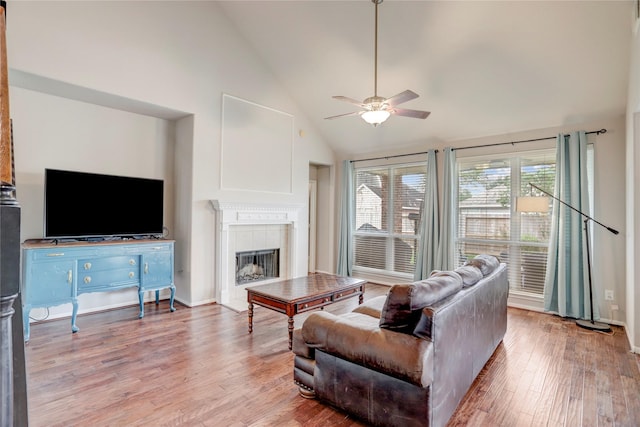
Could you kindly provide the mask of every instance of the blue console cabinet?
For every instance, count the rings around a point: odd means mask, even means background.
[[[174,242],[169,240],[132,240],[130,241],[76,242],[54,244],[46,243],[27,243],[23,244],[22,275],[23,317],[25,340],[29,339],[30,334],[29,315],[32,308],[54,306],[68,303],[72,304],[71,330],[77,332],[76,320],[78,309],[78,295],[93,292],[106,292],[126,288],[137,287],[139,296],[139,318],[144,317],[144,292],[155,291],[156,304],[159,302],[159,290],[170,287],[170,311],[175,311],[174,304],[175,289],[174,282]]]

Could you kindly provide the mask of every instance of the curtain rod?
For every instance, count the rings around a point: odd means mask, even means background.
[[[466,149],[487,147],[507,145],[512,145],[520,143],[540,141],[554,139],[558,136],[550,136],[552,137],[547,137],[532,139],[490,144],[452,148],[453,151]],[[394,158],[401,157],[419,155],[424,154],[428,154],[428,151],[424,152],[420,152],[404,154],[362,159],[350,160],[351,163],[364,161],[368,161]],[[585,133],[587,134],[603,134],[608,131],[604,128],[596,131],[591,131]],[[438,153],[439,149],[434,151]]]
[[[558,136],[553,136],[551,137],[546,137],[533,139],[523,140],[508,142],[488,144],[482,145],[461,147],[457,148],[452,148],[453,151],[475,148],[487,147],[507,145],[511,145],[519,143],[532,142],[545,140],[554,139]],[[586,132],[586,134],[603,134],[607,132],[605,128],[599,130]]]
[[[364,161],[368,161],[385,159],[385,160],[393,158],[418,155],[424,154],[428,154],[430,152],[428,151],[425,152],[420,152],[404,154],[397,155],[385,156],[373,158],[359,159],[353,160],[349,160],[351,163]],[[435,150],[435,154],[439,152],[439,150]]]

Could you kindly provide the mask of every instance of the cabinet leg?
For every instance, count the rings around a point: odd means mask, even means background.
[[[156,290],[155,293],[155,302],[157,306],[159,303],[159,296],[160,290]]]
[[[144,316],[144,291],[140,290],[138,294],[139,294],[139,319],[142,319]]]
[[[23,313],[22,317],[23,317],[24,339],[25,342],[29,341],[30,335],[30,323],[29,316],[31,309],[31,305],[25,305],[23,308]]]
[[[249,302],[248,307],[248,332],[251,333],[252,333],[253,313],[253,303],[251,302]]]
[[[174,300],[176,287],[172,285],[170,288],[170,311],[173,312],[176,310],[174,306]],[[156,295],[158,295],[158,290],[157,293]]]
[[[80,331],[76,324],[76,320],[78,311],[78,304],[77,299],[72,299],[72,308],[71,329],[73,333]]]

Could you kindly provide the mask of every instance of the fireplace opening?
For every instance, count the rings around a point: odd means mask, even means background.
[[[264,250],[259,250],[239,252],[236,253],[236,285],[243,285],[247,283],[256,282],[280,277],[279,268],[279,255],[280,249],[266,249]]]

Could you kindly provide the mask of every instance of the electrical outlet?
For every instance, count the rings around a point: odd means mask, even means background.
[[[605,300],[612,301],[614,300],[614,291],[612,290],[605,290]]]

